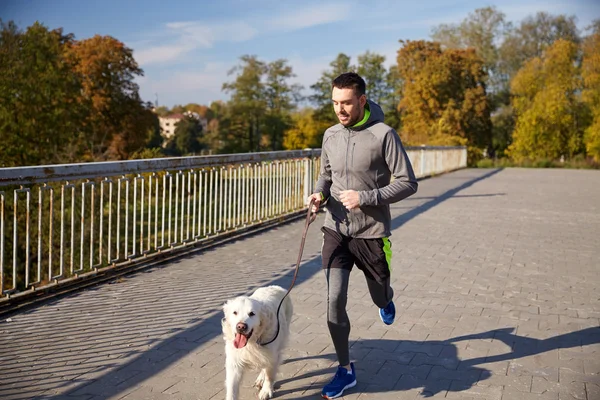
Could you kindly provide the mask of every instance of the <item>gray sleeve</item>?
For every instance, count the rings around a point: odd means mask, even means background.
[[[314,190],[314,193],[322,193],[323,200],[327,200],[330,195],[330,190],[332,183],[331,172],[331,168],[325,146],[324,142],[322,146],[321,157],[321,161],[319,177]]]
[[[384,158],[391,173],[393,178],[389,185],[369,191],[363,191],[359,192],[359,201],[360,205],[384,205],[394,203],[402,200],[412,195],[417,192],[418,184],[409,158],[395,130],[391,129],[386,133],[384,138],[383,147]]]

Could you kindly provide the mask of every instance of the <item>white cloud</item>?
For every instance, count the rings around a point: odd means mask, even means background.
[[[244,42],[252,39],[262,34],[275,34],[279,32],[291,31],[344,20],[350,17],[350,11],[349,7],[336,3],[323,3],[318,5],[289,10],[273,15],[263,16],[241,20],[231,20],[206,23],[201,21],[179,21],[166,23],[160,35],[154,32],[136,46],[133,46],[136,59],[140,65],[145,66],[151,64],[181,61],[189,54],[197,50],[213,48],[217,43],[228,42]],[[171,38],[165,44],[164,37]]]
[[[219,42],[238,42],[250,40],[259,32],[245,22],[212,23],[208,24],[196,21],[190,21],[188,22],[173,22],[165,24],[164,36],[173,38],[166,44],[156,44],[142,47],[140,50],[134,50],[134,56],[140,65],[145,66],[150,64],[165,63],[180,60],[189,53],[199,49],[207,49],[212,47]]]
[[[139,65],[145,65],[163,62],[167,62],[175,60],[187,52],[194,49],[194,47],[184,43],[178,43],[180,44],[167,45],[150,47],[142,50],[134,50],[134,56]]]
[[[215,43],[228,41],[235,42],[241,42],[249,40],[256,36],[258,31],[247,23],[242,21],[224,22],[207,24],[196,21],[188,22],[175,22],[166,24],[167,28],[178,34],[181,40],[185,40],[194,43],[199,47],[204,48],[211,48]]]
[[[321,3],[321,4],[300,9],[285,12],[273,18],[269,18],[268,23],[272,29],[277,29],[287,31],[292,30],[296,30],[319,25],[346,20],[350,15],[350,9],[347,5],[335,3]]]

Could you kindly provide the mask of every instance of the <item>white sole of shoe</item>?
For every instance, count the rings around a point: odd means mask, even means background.
[[[380,312],[379,315],[381,320],[384,324],[390,326],[388,325],[392,325],[395,320],[395,317],[394,319],[390,324],[386,323],[383,318]]]
[[[345,386],[340,393],[335,396],[329,396],[323,395],[321,396],[325,399],[333,399],[338,398],[342,396],[344,391],[355,386],[356,386],[356,380],[351,383]]]

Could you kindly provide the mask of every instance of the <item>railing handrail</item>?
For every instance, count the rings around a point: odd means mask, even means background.
[[[0,168],[0,186],[28,184],[66,180],[71,180],[122,175],[137,173],[145,173],[169,170],[200,168],[223,165],[227,163],[258,162],[283,159],[320,156],[321,148],[313,149],[244,153],[179,157],[171,157],[136,160],[94,162],[65,164],[54,164],[35,166],[11,167]],[[465,146],[424,146],[408,146],[404,149],[408,151],[423,150],[442,150],[465,149]]]
[[[63,180],[70,180],[141,173],[157,172],[167,170],[203,168],[231,163],[252,163],[273,160],[319,156],[321,149],[307,149],[305,150],[279,151],[195,156],[146,159],[140,160],[112,161],[32,166],[0,168],[0,187],[9,185],[30,184]]]

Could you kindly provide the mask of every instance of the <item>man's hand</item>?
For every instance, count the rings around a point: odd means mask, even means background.
[[[360,207],[359,200],[359,194],[357,191],[351,190],[340,191],[340,199],[343,205],[349,210]]]
[[[306,205],[309,206],[312,199],[314,199],[313,206],[311,212],[315,213],[318,211],[321,201],[321,194],[319,193],[315,193],[311,195],[307,198],[307,200]]]

